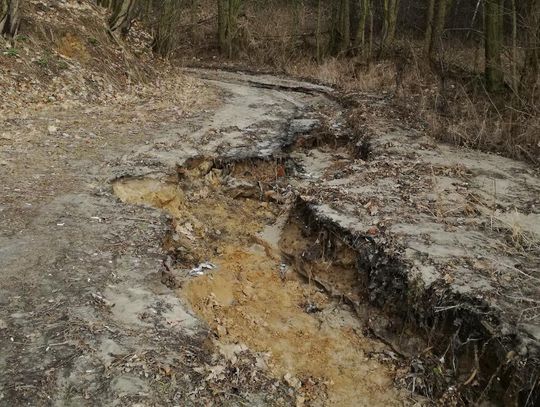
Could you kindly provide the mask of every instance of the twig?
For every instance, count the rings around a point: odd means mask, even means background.
[[[468,379],[463,383],[463,386],[467,386],[473,381],[476,376],[478,372],[477,368],[476,370],[475,368],[472,373]]]
[[[516,271],[525,276],[534,280],[539,281],[540,281],[540,278],[535,277],[524,272],[513,266],[510,266],[506,264],[502,263],[501,263],[503,266],[508,268],[514,271]]]
[[[502,294],[504,297],[518,301],[522,301],[527,302],[540,304],[540,300],[536,300],[531,298],[523,297],[512,296],[504,294]]]
[[[41,348],[46,348],[58,346],[68,345],[69,343],[68,341],[64,341],[64,342],[55,343],[42,345]],[[74,344],[73,346],[75,346]]]

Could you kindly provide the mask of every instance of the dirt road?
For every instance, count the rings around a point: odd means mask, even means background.
[[[310,127],[310,120],[302,121],[317,103],[328,103],[322,97],[292,91],[265,89],[250,85],[247,78],[232,76],[221,81],[208,80],[197,85],[211,88],[221,101],[209,100],[209,111],[202,110],[182,116],[174,115],[174,106],[143,103],[130,115],[113,106],[70,109],[53,108],[6,121],[2,142],[1,263],[1,377],[0,404],[5,405],[132,405],[137,402],[147,405],[221,404],[225,400],[254,401],[258,404],[289,404],[289,385],[262,372],[258,378],[241,370],[230,383],[206,384],[206,366],[232,363],[206,343],[211,336],[205,323],[193,315],[190,306],[159,281],[163,258],[162,244],[168,223],[161,212],[141,207],[124,205],[112,194],[111,181],[123,175],[175,173],[176,167],[193,155],[268,155],[279,149],[293,124]],[[242,362],[250,372],[260,370],[249,361]],[[305,85],[316,94],[319,88]]]
[[[349,148],[327,145],[323,136],[314,147],[304,148],[297,142],[325,126],[339,138],[347,131],[341,108],[327,96],[331,89],[277,78],[196,70],[189,97],[181,108],[164,100],[144,100],[129,106],[52,107],[5,119],[0,139],[0,273],[0,405],[357,405],[398,405],[419,403],[397,378],[406,376],[398,354],[404,348],[377,328],[365,329],[370,313],[366,304],[386,283],[383,275],[375,273],[366,281],[357,275],[357,258],[332,240],[333,261],[325,253],[322,234],[309,244],[303,218],[296,225],[289,214],[298,198],[330,222],[373,239],[387,239],[384,229],[404,239],[405,255],[425,281],[460,282],[464,257],[477,259],[486,278],[466,278],[475,285],[460,285],[464,297],[471,290],[484,299],[495,291],[507,297],[517,297],[512,287],[523,280],[517,313],[525,310],[522,332],[527,332],[524,355],[530,355],[537,340],[535,305],[538,256],[538,177],[531,169],[508,160],[496,168],[479,166],[487,180],[498,170],[498,202],[513,194],[515,213],[528,219],[514,237],[521,246],[503,256],[517,271],[511,276],[496,274],[507,286],[492,286],[490,261],[500,262],[498,236],[466,221],[483,213],[460,199],[474,186],[462,185],[475,167],[477,155],[469,158],[468,168],[452,162],[456,151],[442,146],[445,163],[439,162],[440,148],[403,131],[383,127],[371,148],[379,156],[378,167],[351,155]],[[434,218],[419,223],[403,214],[398,223],[383,215],[406,207],[382,194],[383,184],[406,202],[417,202],[421,192],[412,190],[427,178],[437,186],[425,203]],[[448,214],[454,206],[460,206],[461,225],[450,225]],[[395,172],[397,156],[411,159],[403,173]],[[380,168],[387,166],[392,176],[401,186],[390,184]],[[451,233],[462,226],[462,244],[457,245]],[[306,268],[311,252],[324,250],[311,258],[324,260]],[[431,160],[429,164],[413,155],[422,149]],[[455,273],[445,266],[450,256],[454,258]],[[430,252],[435,260],[426,262],[421,252]],[[476,264],[466,269],[475,277]],[[401,143],[411,143],[404,153]],[[344,277],[332,278],[337,270]]]

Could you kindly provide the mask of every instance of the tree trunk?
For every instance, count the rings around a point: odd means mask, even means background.
[[[433,26],[435,10],[435,0],[429,0],[428,5],[426,20],[426,27],[424,37],[424,50],[426,55],[430,55],[430,51],[431,47],[432,39]]]
[[[503,12],[504,0],[485,0],[485,58],[486,62],[485,69],[485,77],[487,88],[490,92],[496,92],[502,90],[504,83],[504,74],[502,70],[502,58],[501,58],[503,42],[503,26],[502,22]]]
[[[518,61],[517,35],[517,17],[516,0],[512,0],[511,4],[512,6],[512,59],[511,63],[512,69],[512,87],[514,91],[518,91],[519,82],[519,78],[517,73]]]
[[[238,33],[238,18],[243,4],[243,0],[218,0],[218,42],[221,53],[226,54],[230,58],[234,57],[235,49],[235,43]]]
[[[393,44],[395,37],[396,30],[397,24],[397,20],[399,9],[399,0],[383,0],[383,10],[384,14],[383,19],[383,28],[381,46],[381,51],[387,48]]]
[[[521,77],[521,85],[524,91],[533,103],[537,103],[540,91],[540,0],[529,0],[527,11],[526,24],[526,41],[525,62]]]
[[[233,58],[235,51],[235,39],[237,38],[238,30],[238,18],[242,4],[242,0],[229,0],[227,28],[227,39],[228,57]]]
[[[12,38],[16,35],[19,27],[19,0],[0,0],[0,35]]]
[[[109,20],[109,27],[112,33],[120,31],[122,36],[127,35],[129,31],[133,17],[135,8],[135,0],[113,0],[113,11],[111,16]]]
[[[362,53],[366,53],[365,47],[366,41],[365,35],[366,31],[366,24],[370,10],[370,0],[360,0],[360,14],[356,34],[354,44],[354,48],[362,48]]]
[[[190,15],[190,23],[191,27],[190,28],[191,38],[192,42],[195,42],[196,38],[196,29],[198,13],[198,0],[191,0]]]
[[[159,18],[156,29],[155,28],[152,46],[153,52],[165,58],[169,56],[173,49],[175,42],[176,35],[175,30],[175,23],[177,16],[177,10],[178,4],[173,0],[162,0],[160,3],[159,14]]]
[[[317,62],[320,64],[322,61],[322,46],[321,25],[321,20],[322,8],[321,1],[323,0],[318,0],[317,7],[317,16],[316,37],[316,52]]]
[[[370,19],[369,30],[369,40],[368,53],[367,57],[370,64],[371,63],[371,59],[373,52],[373,46],[374,24],[374,11],[373,2],[374,1],[370,0],[369,15]]]
[[[338,0],[334,10],[330,46],[331,51],[335,56],[348,50],[350,43],[350,0]]]
[[[448,5],[448,0],[437,0],[437,6],[436,13],[432,22],[433,25],[428,54],[430,58],[434,57],[436,53],[440,51],[442,38],[442,34],[444,30]]]
[[[228,4],[228,0],[217,0],[218,6],[218,42],[219,48],[222,53],[225,53],[227,48],[227,22]]]
[[[301,32],[303,32],[303,18],[302,18],[304,7],[303,0],[293,0],[293,10],[294,24],[293,31],[294,29],[293,37],[295,40],[297,36],[298,37]]]

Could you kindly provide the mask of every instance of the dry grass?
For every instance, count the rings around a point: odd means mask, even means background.
[[[392,61],[381,61],[366,65],[356,58],[337,59],[331,58],[319,64],[311,60],[290,65],[283,71],[293,76],[306,77],[335,86],[345,91],[356,91],[385,93],[393,96],[393,103],[399,107],[407,119],[415,116],[418,125],[426,129],[434,137],[443,141],[485,151],[494,152],[513,158],[530,162],[536,165],[540,165],[540,103],[525,105],[515,97],[506,95],[497,97],[490,95],[481,87],[475,90],[466,77],[462,82],[459,78],[445,79],[444,89],[441,89],[441,79],[422,63],[413,62],[406,66],[401,76],[397,76],[396,64]]]
[[[428,126],[430,133],[438,139],[471,148],[500,153],[509,157],[532,162],[536,165],[540,164],[540,106],[531,105],[521,110],[519,105],[516,101],[508,100],[495,100],[487,94],[472,94],[463,85],[457,84],[451,92],[446,93],[444,111],[439,111],[437,102],[430,98],[424,98],[420,104],[420,111]]]
[[[356,58],[327,58],[320,64],[310,59],[287,66],[283,71],[287,74],[293,76],[310,78],[317,81],[334,86],[346,91],[357,91],[372,92],[391,91],[395,85],[395,71],[392,63],[388,62],[383,62],[367,65],[362,64],[361,60]]]

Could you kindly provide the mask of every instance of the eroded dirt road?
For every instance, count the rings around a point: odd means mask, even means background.
[[[286,281],[280,279],[280,262],[250,239],[278,217],[279,209],[249,200],[227,202],[206,196],[204,206],[192,202],[189,210],[169,212],[202,247],[185,261],[195,266],[204,258],[217,264],[215,275],[196,278],[178,292],[162,283],[164,244],[170,222],[162,212],[139,205],[125,205],[112,193],[111,182],[119,177],[143,175],[162,179],[195,155],[230,157],[272,156],[298,132],[309,131],[317,122],[318,107],[332,106],[316,86],[286,82],[254,84],[245,76],[223,74],[224,78],[194,83],[203,90],[191,96],[204,100],[194,112],[186,105],[185,114],[167,103],[142,103],[127,114],[117,106],[76,109],[53,108],[6,120],[2,143],[2,161],[0,323],[0,405],[242,405],[287,405],[309,401],[320,404],[333,399],[357,406],[356,398],[365,398],[365,403],[402,404],[405,397],[392,385],[392,365],[377,359],[386,347],[362,336],[361,327],[347,306],[328,298],[322,291],[291,274]],[[175,184],[157,190],[157,207],[201,199],[202,191],[193,188],[177,198]],[[227,238],[210,248],[209,234],[220,232]],[[318,298],[316,314],[302,308],[310,298]],[[366,385],[360,388],[352,384],[355,377]]]
[[[412,307],[405,287],[413,286],[420,301],[423,292],[471,295],[484,306],[513,304],[511,324],[519,339],[502,350],[513,351],[516,363],[534,354],[537,336],[538,194],[540,184],[534,170],[508,160],[496,169],[489,157],[470,152],[464,165],[456,163],[459,151],[436,145],[410,131],[390,126],[379,117],[369,117],[379,127],[370,147],[341,142],[348,136],[341,108],[325,95],[332,91],[324,87],[263,76],[197,71],[198,79],[189,79],[185,100],[141,100],[128,106],[49,108],[5,119],[0,141],[2,196],[0,203],[0,405],[337,405],[350,406],[423,404],[412,388],[432,397],[436,385],[425,380],[434,367],[417,367],[411,374],[403,362],[437,347],[402,325],[399,337],[386,334],[391,323],[370,307],[368,302],[388,309]],[[453,371],[436,365],[441,377],[451,377],[468,388],[485,386],[486,379],[469,358],[462,364],[457,351],[481,340],[481,333],[462,329],[470,340],[450,331],[443,333],[452,340]],[[528,220],[521,225],[512,220],[513,233],[500,224],[509,216],[505,202],[512,199],[512,212]],[[533,400],[534,380],[519,384],[526,398]],[[495,173],[499,187],[497,196],[490,195],[489,182]],[[455,304],[440,302],[435,313],[456,309]],[[487,316],[483,322],[496,332],[500,321]],[[383,103],[380,98],[366,99],[369,104]],[[486,228],[485,217],[491,214],[491,226]]]

